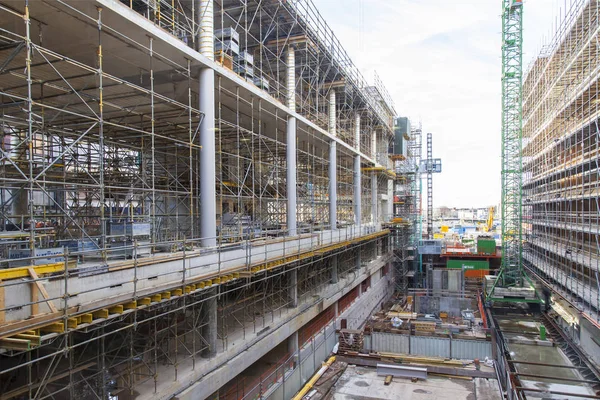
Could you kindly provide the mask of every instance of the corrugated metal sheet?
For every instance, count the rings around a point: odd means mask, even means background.
[[[444,338],[417,336],[410,336],[410,354],[417,355],[451,358],[470,360],[477,358],[483,360],[486,356],[491,358],[492,354],[490,342],[475,340],[452,340],[452,348],[450,348],[450,338]],[[377,352],[386,352],[402,354],[409,354],[409,336],[389,333],[374,332],[370,335],[365,335],[365,349]]]
[[[492,358],[492,351],[491,342],[471,340],[462,340],[452,339],[452,358],[459,359],[473,360],[473,359],[477,358],[481,360],[485,359],[485,357]]]
[[[373,332],[371,335],[372,351],[376,351],[396,353],[408,354],[409,348],[408,335],[403,335],[387,333],[377,332]]]
[[[440,338],[432,337],[428,337],[410,336],[411,344],[411,354],[429,356],[449,358],[450,356],[450,352],[449,339]]]

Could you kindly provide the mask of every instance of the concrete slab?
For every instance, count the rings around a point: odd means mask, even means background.
[[[493,400],[500,400],[501,398],[494,380],[478,379],[474,380],[456,379],[440,377],[430,377],[426,380],[420,380],[414,383],[407,379],[394,378],[390,384],[385,386],[385,376],[378,376],[375,369],[353,366],[349,366],[339,380],[334,388],[332,398],[338,400],[365,400],[384,399],[423,400],[427,399],[470,400],[476,399]]]

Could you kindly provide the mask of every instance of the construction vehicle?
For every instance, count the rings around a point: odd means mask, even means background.
[[[489,206],[488,214],[485,231],[488,232],[492,231],[493,230],[494,216],[495,211],[495,207],[491,206],[490,208]]]

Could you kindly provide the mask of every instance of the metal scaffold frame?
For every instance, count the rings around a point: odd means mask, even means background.
[[[392,135],[393,104],[379,78],[369,87],[310,1],[214,1],[214,28],[235,27],[242,38],[239,45],[254,53],[256,82],[241,74],[246,62],[225,52],[214,54],[215,62],[196,52],[207,31],[199,22],[209,14],[208,1],[126,0],[101,7],[94,1],[52,0],[41,2],[0,0],[0,267],[0,392],[3,398],[108,398],[117,394],[174,395],[173,381],[181,382],[179,392],[210,372],[215,357],[238,356],[247,349],[245,340],[260,338],[265,329],[275,329],[309,309],[316,309],[324,290],[337,294],[383,263],[388,233],[379,224],[385,213],[374,214],[373,205],[387,190],[388,175],[360,173],[361,169],[390,168],[386,150]],[[215,162],[216,237],[201,234],[207,174],[201,165],[211,155]],[[214,75],[214,155],[200,145],[207,114],[202,73],[209,69]],[[295,148],[297,231],[288,226],[290,189],[286,181],[290,148]],[[338,201],[330,201],[330,186],[335,178]],[[289,140],[291,120],[295,121],[294,143]],[[290,49],[294,49],[297,63],[290,63]]]
[[[581,311],[584,316],[595,323],[600,322],[600,278],[598,274],[600,243],[598,229],[600,225],[599,208],[600,185],[597,177],[600,155],[598,122],[600,111],[598,104],[600,73],[600,54],[596,45],[600,27],[600,8],[597,1],[574,0],[569,3],[553,37],[532,63],[523,84],[524,144],[524,177],[523,186],[525,235],[526,247],[523,255],[526,268]]]

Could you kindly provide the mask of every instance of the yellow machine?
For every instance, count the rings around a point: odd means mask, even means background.
[[[495,207],[491,206],[488,211],[488,216],[486,226],[486,232],[490,232],[493,228],[494,216],[495,211]]]

